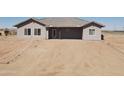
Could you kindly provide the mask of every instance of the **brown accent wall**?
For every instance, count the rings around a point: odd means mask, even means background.
[[[70,27],[72,28],[68,27],[63,28],[65,27],[61,28],[49,28],[49,39],[82,39],[82,36],[83,28],[77,27]],[[53,32],[52,34],[52,29],[56,29],[56,37],[54,37],[52,36]]]

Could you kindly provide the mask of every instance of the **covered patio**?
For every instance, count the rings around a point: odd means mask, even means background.
[[[82,39],[83,28],[79,27],[52,27],[48,28],[49,33],[48,31],[49,37],[49,39]]]

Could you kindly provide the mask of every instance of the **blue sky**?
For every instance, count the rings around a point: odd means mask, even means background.
[[[94,21],[104,24],[106,27],[103,29],[112,30],[124,30],[124,17],[83,17],[81,18],[89,21]],[[29,18],[27,17],[0,17],[0,27],[11,27],[16,24]]]
[[[96,21],[105,25],[104,29],[111,30],[124,30],[124,17],[87,17],[89,18],[85,17],[87,18],[82,18],[90,21]]]

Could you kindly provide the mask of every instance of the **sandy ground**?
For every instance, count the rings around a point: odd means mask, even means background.
[[[0,61],[2,64],[0,64],[0,75],[9,75],[7,76],[14,75],[22,75],[20,76],[26,75],[30,75],[51,76],[58,75],[56,76],[74,75],[78,76],[83,75],[124,75],[124,35],[117,35],[107,34],[105,40],[103,41],[97,41],[67,40],[49,40],[23,39],[19,39],[15,37],[1,38],[0,39]],[[10,63],[8,64],[3,64],[4,63]]]

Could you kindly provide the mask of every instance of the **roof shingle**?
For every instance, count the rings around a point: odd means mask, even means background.
[[[100,27],[104,27],[105,26],[96,22],[91,22],[81,19],[77,17],[48,17],[46,18],[41,19],[31,18],[26,20],[15,25],[15,27],[20,27],[24,26],[24,25],[29,23],[30,22],[34,21],[38,23],[47,27],[82,27],[89,24],[94,23],[100,26]]]
[[[46,26],[51,27],[80,27],[90,22],[88,22],[88,21],[80,19],[76,17],[49,17],[47,18],[41,19],[40,22],[44,24],[46,24]]]

